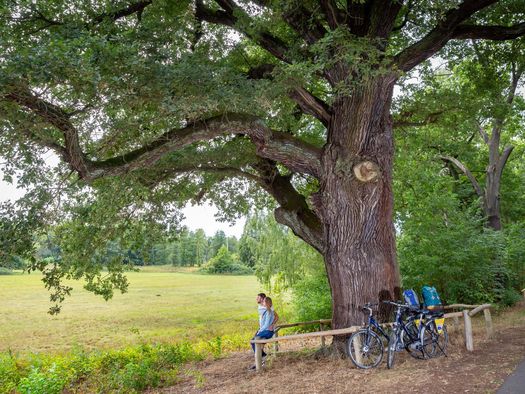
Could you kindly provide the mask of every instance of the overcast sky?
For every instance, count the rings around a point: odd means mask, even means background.
[[[227,236],[235,236],[239,239],[242,233],[245,221],[244,217],[240,219],[233,225],[229,223],[220,222],[216,221],[214,216],[217,212],[217,207],[209,205],[193,206],[188,204],[182,211],[185,217],[182,224],[187,226],[191,230],[195,231],[196,229],[201,228],[205,231],[206,235],[210,236],[214,235],[216,231],[220,230],[224,231]],[[0,202],[8,200],[15,200],[23,196],[24,191],[16,188],[15,186],[2,181],[3,175],[2,171],[0,171]]]

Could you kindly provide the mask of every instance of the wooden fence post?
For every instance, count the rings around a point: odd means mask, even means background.
[[[468,351],[473,351],[474,347],[473,346],[472,325],[471,318],[469,315],[468,310],[463,310],[464,326],[465,344]]]
[[[493,327],[490,309],[488,308],[483,310],[486,326],[486,330],[487,338],[491,338],[493,335]]]
[[[274,344],[274,350],[276,354],[279,350],[279,344],[280,343],[276,342]],[[275,331],[274,333],[274,337],[277,338],[279,335],[278,331]]]
[[[325,346],[325,338],[323,335],[321,338],[321,347],[324,348]],[[324,327],[323,323],[320,323],[320,331],[324,331]]]
[[[262,367],[262,350],[263,344],[259,343],[255,343],[255,361],[256,371],[260,371]]]

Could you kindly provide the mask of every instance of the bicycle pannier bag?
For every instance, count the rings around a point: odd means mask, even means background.
[[[412,289],[408,289],[403,292],[403,296],[406,304],[412,306],[419,307],[420,305],[419,299],[417,293]]]
[[[442,303],[438,293],[435,287],[429,286],[423,286],[422,291],[423,300],[425,307],[426,307],[431,310],[438,309],[442,309]]]

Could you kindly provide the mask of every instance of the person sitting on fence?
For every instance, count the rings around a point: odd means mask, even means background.
[[[252,340],[259,339],[268,339],[273,337],[274,333],[273,329],[274,329],[275,312],[273,310],[273,303],[271,297],[265,297],[263,303],[264,309],[265,309],[260,317],[259,323],[260,323],[259,329],[256,333]],[[255,344],[251,343],[252,350],[255,352]],[[267,356],[263,349],[262,355],[263,359]],[[255,370],[255,365],[250,368]]]
[[[258,295],[257,293],[256,301],[258,305],[259,325],[260,327],[262,317],[266,309],[264,301],[266,297],[266,293],[259,293]],[[272,311],[274,314],[274,320],[271,326],[270,325],[270,330],[274,331],[274,329],[279,319],[279,316],[277,312],[275,312],[273,307],[272,306]]]

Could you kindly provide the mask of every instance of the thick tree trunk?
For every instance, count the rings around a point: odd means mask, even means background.
[[[348,97],[340,99],[334,104],[334,114],[328,130],[328,142],[324,150],[322,159],[323,175],[319,192],[314,201],[325,228],[325,262],[332,293],[333,311],[333,328],[340,328],[362,323],[363,315],[359,307],[365,303],[398,298],[400,282],[395,250],[395,238],[393,222],[393,196],[392,185],[393,141],[390,108],[395,77],[384,77],[368,84]]]

